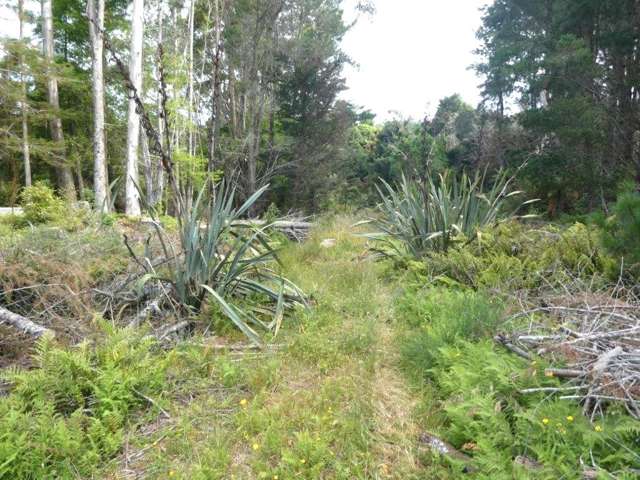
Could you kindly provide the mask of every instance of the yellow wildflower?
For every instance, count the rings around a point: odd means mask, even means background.
[[[259,450],[260,446],[258,443],[254,443],[252,446],[253,450],[255,451]]]
[[[300,462],[301,464],[305,464],[306,462],[306,460],[305,459],[301,459]]]
[[[573,422],[574,418],[574,417],[570,415],[566,417],[566,420],[569,422]]]
[[[247,406],[248,402],[249,401],[245,398],[241,399],[239,403],[240,403],[240,405],[244,407]]]
[[[175,471],[171,470],[169,472],[169,476],[172,477],[175,475]]]
[[[600,425],[596,425],[594,428],[596,432],[601,432],[603,430],[601,426]]]
[[[543,418],[542,421],[543,424],[546,425],[549,423],[549,419],[547,418]]]

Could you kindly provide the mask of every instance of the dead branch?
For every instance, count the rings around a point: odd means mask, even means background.
[[[14,313],[0,306],[0,324],[4,323],[12,326],[24,332],[37,338],[45,334],[49,334],[55,337],[55,333],[51,330],[39,325],[20,315]]]
[[[543,387],[524,390],[521,393],[547,392],[553,395],[558,394],[560,399],[577,400],[582,403],[584,415],[593,420],[596,414],[604,414],[607,404],[613,402],[622,403],[631,416],[640,419],[640,302],[634,294],[616,287],[607,297],[601,292],[589,296],[588,289],[573,295],[567,288],[565,297],[541,297],[538,301],[544,305],[524,309],[506,319],[511,320],[527,317],[529,321],[525,331],[515,332],[509,336],[497,336],[496,341],[523,358],[532,358],[533,353],[539,355],[553,363],[561,362],[560,368],[553,367],[545,369],[545,375],[570,380],[570,384],[565,386]],[[550,304],[554,300],[566,303],[562,305]],[[597,307],[588,304],[595,298]]]

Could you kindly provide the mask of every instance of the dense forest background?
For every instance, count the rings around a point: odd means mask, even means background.
[[[22,185],[44,181],[70,196],[136,215],[140,208],[140,192],[148,203],[171,212],[172,199],[160,161],[137,117],[136,108],[114,58],[123,61],[165,149],[171,152],[179,184],[186,192],[199,190],[207,177],[237,177],[242,198],[268,183],[272,187],[252,213],[257,214],[274,204],[281,211],[315,211],[343,206],[365,206],[376,202],[375,187],[379,177],[393,184],[403,173],[420,176],[429,170],[519,170],[517,181],[530,197],[540,198],[537,209],[552,216],[604,209],[624,183],[640,185],[640,59],[640,6],[634,0],[497,0],[483,11],[482,27],[478,33],[480,63],[473,66],[483,79],[481,104],[474,107],[455,94],[441,100],[435,115],[418,120],[398,118],[380,124],[370,112],[339,99],[345,87],[343,68],[352,61],[340,47],[347,29],[340,0],[135,0],[132,8],[124,0],[43,0],[41,11],[30,11],[21,0],[15,8],[21,38],[3,38],[0,75],[0,205],[15,205]],[[359,3],[362,16],[373,12],[373,4]]]

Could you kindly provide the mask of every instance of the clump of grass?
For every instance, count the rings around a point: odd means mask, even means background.
[[[492,334],[496,330],[500,320],[501,304],[483,294],[467,290],[460,291],[443,288],[430,288],[426,289],[409,290],[397,301],[396,312],[397,316],[407,326],[406,337],[402,342],[402,357],[408,369],[425,377],[429,376],[441,357],[440,349],[464,340],[476,340]]]
[[[244,224],[240,221],[266,190],[266,186],[258,190],[236,208],[235,189],[232,185],[222,182],[216,185],[204,185],[190,210],[178,218],[177,227],[181,253],[170,251],[171,242],[159,222],[155,223],[158,239],[163,249],[164,259],[171,261],[167,273],[177,304],[190,314],[199,313],[208,299],[218,306],[222,314],[227,318],[254,343],[258,344],[262,342],[261,334],[268,333],[274,336],[279,332],[286,311],[307,305],[303,292],[280,272],[276,253],[270,244],[267,232],[269,226],[258,228]],[[146,272],[144,281],[168,279],[150,267]],[[158,263],[151,257],[148,249],[145,253],[146,259],[139,264],[152,265]]]

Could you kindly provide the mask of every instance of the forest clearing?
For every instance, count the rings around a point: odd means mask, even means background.
[[[640,479],[640,6],[635,0],[471,1],[465,7],[423,2],[314,0],[41,0],[16,0],[0,8],[0,87],[0,479],[616,479]],[[416,120],[412,110],[384,111],[380,102],[431,102],[438,83],[413,91],[409,76],[425,61],[377,54],[378,67],[397,66],[392,89],[383,73],[357,84],[351,34],[383,51],[380,39],[393,38],[403,50],[442,44],[451,49],[438,80],[447,84],[470,65],[456,56],[456,40],[475,55],[471,90],[441,97]],[[352,85],[369,92],[375,112],[348,99]],[[444,38],[425,41],[422,19],[451,31]],[[468,103],[469,91],[476,91],[477,107]]]

